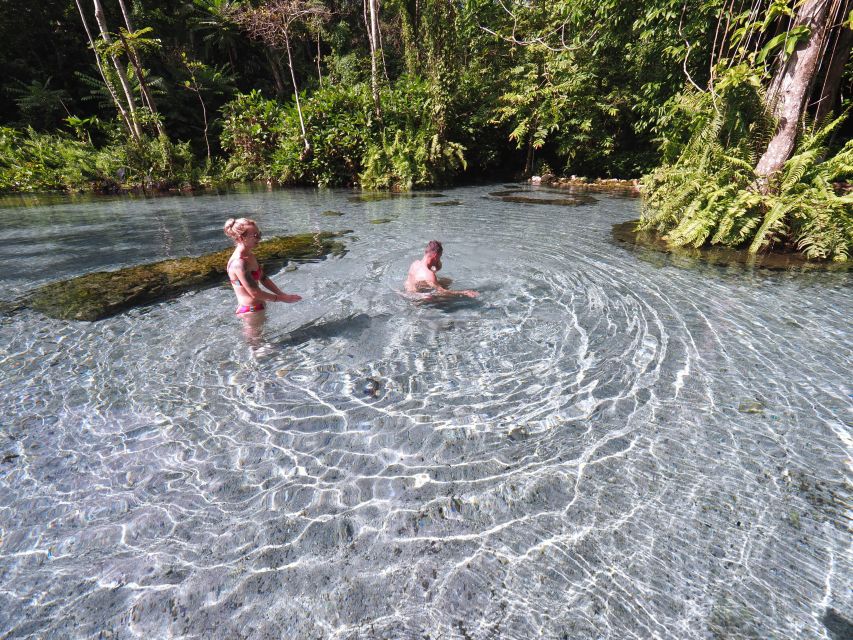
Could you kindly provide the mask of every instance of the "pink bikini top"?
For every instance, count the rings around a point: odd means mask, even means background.
[[[263,270],[260,264],[258,269],[250,272],[250,276],[258,283],[263,277]],[[239,279],[232,279],[230,281],[232,285],[237,286],[243,286]],[[228,261],[226,269],[230,270],[231,261],[234,259]],[[246,258],[237,258],[240,260],[246,260]]]

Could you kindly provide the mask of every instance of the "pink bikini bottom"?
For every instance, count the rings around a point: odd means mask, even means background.
[[[237,308],[235,314],[241,314],[250,313],[264,310],[266,306],[262,303],[256,303],[251,305],[242,305]]]

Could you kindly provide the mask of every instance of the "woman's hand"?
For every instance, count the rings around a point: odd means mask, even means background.
[[[294,294],[276,294],[276,301],[288,303],[294,303],[299,301],[302,299],[301,296]]]

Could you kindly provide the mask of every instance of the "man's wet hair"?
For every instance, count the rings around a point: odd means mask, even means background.
[[[442,244],[436,240],[432,240],[427,244],[425,252],[435,254],[440,257],[443,253],[443,249]]]

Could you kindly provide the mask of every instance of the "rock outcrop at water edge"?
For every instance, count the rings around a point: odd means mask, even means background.
[[[226,263],[233,249],[229,249],[196,257],[186,257],[124,268],[116,271],[92,273],[70,279],[47,284],[24,297],[17,306],[31,308],[55,319],[94,321],[109,317],[128,309],[172,298],[188,291],[203,288],[222,282],[227,278]],[[266,270],[291,262],[306,262],[320,260],[330,254],[341,255],[346,252],[343,243],[336,239],[349,232],[321,232],[266,239],[253,251]]]

